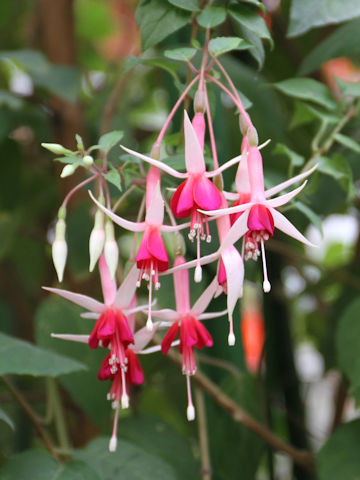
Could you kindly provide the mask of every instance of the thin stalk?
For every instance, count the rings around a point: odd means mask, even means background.
[[[210,453],[209,449],[208,432],[206,414],[206,409],[204,396],[203,392],[199,387],[195,387],[195,400],[197,416],[199,442],[200,444],[201,469],[201,474],[202,480],[211,480],[212,476]]]
[[[205,96],[206,112],[208,124],[210,140],[213,159],[214,166],[214,170],[218,169],[219,167],[215,138],[212,120],[210,107],[207,90],[206,85],[205,86],[204,90]]]
[[[70,190],[66,196],[63,201],[62,206],[66,208],[68,202],[74,193],[89,183],[97,178],[102,174],[98,173],[90,177],[85,180],[77,185],[72,189]]]

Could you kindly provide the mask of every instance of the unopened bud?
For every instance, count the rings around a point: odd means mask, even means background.
[[[95,215],[95,220],[93,229],[90,236],[89,242],[90,262],[89,271],[92,272],[103,250],[104,246],[105,239],[104,220],[104,213],[98,209]]]
[[[60,154],[64,155],[66,154],[73,153],[68,149],[59,144],[53,143],[41,143],[41,146],[46,149],[50,151],[55,154]]]
[[[248,128],[248,124],[244,117],[240,113],[239,118],[239,124],[242,135],[245,136],[247,133]]]
[[[154,144],[151,151],[151,158],[155,159],[156,160],[160,160],[161,150],[161,145],[157,143],[154,143]]]
[[[114,278],[118,263],[119,252],[117,243],[115,239],[113,222],[107,219],[105,227],[105,242],[104,249],[105,259],[112,279]]]
[[[194,109],[195,113],[204,113],[206,108],[206,105],[205,94],[203,90],[197,90],[195,95],[194,102]]]
[[[85,155],[83,159],[83,163],[87,166],[91,166],[94,162],[94,160],[92,156],[90,155]]]
[[[67,246],[65,238],[66,228],[66,224],[64,219],[59,219],[56,225],[55,230],[55,239],[52,245],[52,255],[53,261],[58,278],[59,282],[62,282],[63,278],[63,275],[67,257]]]
[[[63,178],[70,176],[74,173],[77,167],[77,165],[75,164],[69,164],[65,165],[61,173],[60,177]]]
[[[250,146],[253,147],[258,146],[258,134],[256,128],[253,126],[252,126],[248,128],[247,133],[248,141]]]

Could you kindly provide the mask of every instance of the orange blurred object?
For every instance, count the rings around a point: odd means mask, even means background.
[[[336,77],[345,82],[360,82],[360,68],[355,65],[349,58],[341,57],[330,60],[323,64],[320,68],[321,74],[325,82],[329,87],[333,93],[333,95],[337,98],[341,97],[341,92],[339,87],[335,79]]]
[[[242,339],[246,364],[249,371],[253,373],[257,372],[260,366],[261,357],[265,339],[264,319],[260,304],[256,303],[253,301],[251,307],[243,307],[241,325]]]

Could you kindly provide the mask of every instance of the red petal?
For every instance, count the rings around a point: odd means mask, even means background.
[[[148,241],[149,231],[147,228],[145,231],[138,250],[136,257],[137,267],[141,269],[143,267],[142,263],[146,261],[151,259],[151,254],[148,249]]]
[[[119,336],[122,343],[126,346],[130,343],[134,343],[134,340],[133,335],[129,326],[126,318],[122,313],[121,311],[118,311],[116,316],[117,320],[117,324],[119,331]]]
[[[200,349],[201,349],[205,346],[210,347],[213,345],[213,341],[211,336],[210,334],[205,327],[200,321],[196,320],[196,328],[198,336],[198,343],[195,345]]]
[[[215,210],[220,208],[222,200],[220,193],[214,184],[207,178],[203,175],[199,175],[196,179],[194,185],[194,198],[196,203],[201,209],[206,210]]]
[[[195,319],[192,317],[186,317],[182,319],[181,324],[180,338],[182,347],[192,347],[197,344],[198,340],[198,337],[196,328],[195,323]]]
[[[180,185],[179,185],[172,198],[171,204],[171,208],[176,218],[185,218],[189,216],[192,209],[194,205],[193,186],[193,179],[191,176]]]
[[[128,349],[125,353],[127,358],[128,358],[128,364],[127,377],[129,382],[134,385],[136,384],[139,385],[143,383],[144,381],[144,374],[139,360],[137,356],[132,350]]]
[[[166,270],[168,267],[169,261],[167,253],[160,233],[158,228],[151,228],[149,232],[148,239],[148,250],[154,259],[158,260],[158,269],[161,271]],[[159,268],[161,264],[161,269]]]
[[[169,329],[162,341],[161,348],[161,350],[163,354],[167,354],[170,348],[172,343],[175,339],[177,337],[178,331],[178,324],[176,321]]]

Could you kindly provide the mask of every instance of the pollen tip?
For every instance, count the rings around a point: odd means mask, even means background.
[[[109,443],[109,451],[111,452],[115,452],[117,448],[117,438],[116,436],[112,436]]]
[[[269,281],[268,280],[264,280],[263,285],[263,291],[266,293],[270,292],[271,288],[271,285]]]
[[[230,334],[229,332],[228,339],[228,345],[230,346],[234,346],[235,344],[236,339],[234,334],[232,331]]]
[[[124,394],[123,396],[122,394],[121,401],[121,405],[122,409],[126,409],[129,408],[129,399],[128,395]]]
[[[202,269],[200,265],[197,265],[195,269],[194,280],[196,283],[200,283],[202,279]]]
[[[193,421],[195,418],[195,409],[193,405],[189,405],[187,408],[187,417],[188,421]]]
[[[153,323],[151,317],[149,316],[146,323],[146,327],[148,331],[152,331],[153,329]]]

